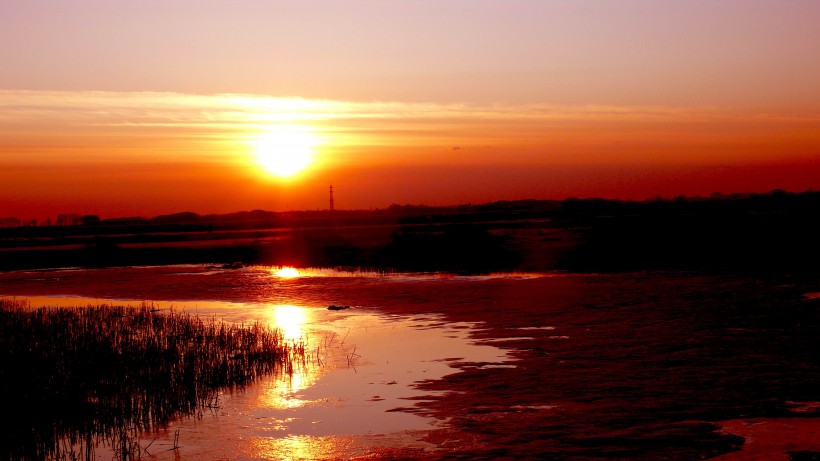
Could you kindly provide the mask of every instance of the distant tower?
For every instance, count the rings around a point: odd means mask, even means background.
[[[329,187],[329,210],[333,212],[335,208],[334,203],[333,187],[331,184]]]

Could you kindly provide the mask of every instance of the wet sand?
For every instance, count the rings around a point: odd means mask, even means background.
[[[446,423],[441,429],[414,433],[418,443],[375,446],[362,457],[389,459],[612,459],[679,460],[702,459],[728,454],[744,459],[744,443],[755,453],[778,454],[773,459],[790,459],[784,449],[795,452],[820,451],[820,441],[806,428],[815,424],[820,396],[820,301],[806,294],[820,292],[820,278],[789,276],[763,277],[661,272],[601,275],[555,274],[535,278],[439,279],[380,285],[356,279],[324,282],[319,288],[293,285],[302,298],[323,305],[341,302],[397,315],[442,314],[442,322],[468,322],[480,325],[472,334],[475,341],[509,350],[514,368],[454,361],[453,373],[441,379],[421,381],[416,386],[430,393],[394,410],[434,417]],[[68,285],[74,294],[105,297],[115,292],[139,300],[147,287],[156,299],[182,289],[166,277],[133,273],[72,279],[71,274],[34,274],[41,294],[64,294]],[[288,287],[265,293],[251,281],[218,272],[207,276],[210,290],[195,291],[201,299],[288,299]],[[32,283],[18,274],[0,276],[6,294],[23,293]],[[765,439],[750,433],[744,421],[763,421],[774,435]],[[781,422],[799,426],[799,430],[778,429]]]

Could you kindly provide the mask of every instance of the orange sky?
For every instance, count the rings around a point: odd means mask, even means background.
[[[195,9],[183,1],[132,3],[83,0],[74,2],[6,2],[0,10],[0,178],[0,216],[44,219],[68,212],[112,217],[192,211],[203,213],[258,209],[314,209],[327,207],[327,185],[335,185],[337,208],[387,207],[392,203],[449,204],[527,198],[552,199],[581,196],[637,199],[665,195],[820,189],[820,62],[815,49],[820,40],[820,3],[812,1],[735,1],[713,2],[575,1],[321,2],[200,2]],[[312,164],[296,176],[284,179],[268,174],[257,159],[257,141],[279,126],[309,131],[313,145]]]

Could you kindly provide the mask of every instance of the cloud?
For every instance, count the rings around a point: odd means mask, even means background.
[[[258,95],[228,94],[205,95],[161,92],[132,92],[0,90],[0,123],[6,124],[22,120],[46,122],[61,121],[78,125],[149,126],[189,126],[233,128],[238,125],[249,126],[267,125],[273,123],[296,123],[379,120],[384,121],[445,121],[449,120],[494,121],[529,120],[533,121],[614,120],[653,121],[709,120],[732,117],[733,114],[710,107],[524,105],[481,105],[418,103],[379,101],[363,102],[285,98]]]
[[[226,158],[235,150],[225,146],[246,144],[275,124],[307,124],[339,152],[346,150],[350,156],[362,155],[354,150],[382,148],[382,152],[394,152],[411,147],[425,146],[430,149],[446,146],[516,146],[539,152],[560,150],[567,152],[615,151],[625,159],[643,155],[629,146],[638,146],[643,153],[651,146],[684,156],[687,146],[703,150],[755,136],[762,129],[805,140],[818,138],[804,129],[820,121],[820,117],[783,114],[754,114],[730,111],[714,107],[623,106],[603,105],[486,105],[419,103],[391,101],[344,101],[279,97],[243,94],[192,94],[165,92],[128,92],[0,90],[0,132],[5,140],[0,142],[9,157],[23,158],[53,147],[52,151],[71,147],[73,155],[89,155],[95,149],[103,153],[104,144],[130,147],[133,157],[154,157],[170,152],[196,151],[199,157]],[[627,146],[614,149],[615,144]]]

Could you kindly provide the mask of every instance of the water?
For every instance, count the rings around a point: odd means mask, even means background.
[[[418,382],[437,379],[454,372],[453,363],[475,362],[485,366],[510,366],[508,352],[493,346],[476,344],[469,335],[482,326],[467,322],[447,322],[438,314],[396,314],[381,307],[388,296],[402,298],[407,285],[480,282],[489,278],[414,274],[349,273],[326,270],[283,271],[279,268],[247,268],[239,270],[220,270],[202,266],[40,271],[4,274],[2,295],[23,297],[33,306],[85,306],[91,304],[131,304],[147,302],[161,309],[173,309],[236,323],[260,321],[281,329],[287,340],[306,342],[310,364],[287,379],[270,377],[237,392],[222,394],[219,407],[196,417],[172,422],[165,431],[142,435],[140,445],[158,459],[180,455],[185,458],[268,459],[291,455],[294,459],[360,456],[379,446],[413,446],[423,450],[430,445],[420,440],[422,433],[439,427],[440,421],[413,411],[414,403],[436,394],[415,388]],[[351,308],[335,312],[325,308],[331,304],[342,304],[352,291],[370,293],[365,303],[360,296]],[[175,436],[179,436],[179,448],[173,451]],[[525,278],[533,275],[520,274],[506,277]],[[103,447],[98,456],[110,455]]]
[[[278,268],[251,267],[234,270],[202,266],[0,272],[0,296],[27,297],[34,304],[84,305],[90,302],[144,302],[238,323],[260,320],[281,327],[289,339],[309,341],[311,366],[288,381],[269,379],[220,398],[220,407],[198,417],[175,421],[161,434],[144,434],[141,442],[154,459],[299,459],[428,457],[452,450],[466,457],[540,458],[546,453],[560,453],[570,459],[612,458],[693,459],[712,457],[739,449],[736,434],[747,439],[741,455],[726,454],[726,459],[786,459],[782,450],[820,450],[816,421],[820,414],[820,379],[817,374],[820,282],[815,276],[675,273],[563,274],[494,274],[480,277],[437,274],[366,273],[308,270],[294,277]],[[328,311],[328,305],[350,305],[348,310]],[[169,452],[178,430],[180,449]]]

